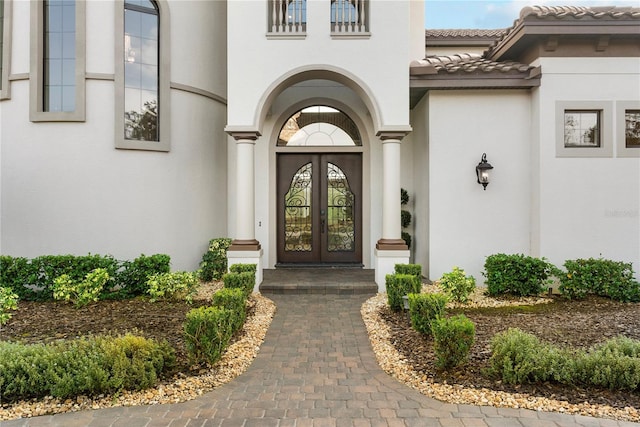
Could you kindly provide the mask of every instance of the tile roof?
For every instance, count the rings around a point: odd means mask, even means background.
[[[429,56],[422,60],[414,61],[411,64],[411,75],[418,75],[436,74],[447,75],[484,74],[519,74],[524,76],[528,76],[531,70],[536,67],[512,61],[508,61],[498,62],[489,60],[477,54],[469,54],[465,53],[445,56]]]
[[[483,29],[427,29],[425,32],[426,37],[431,38],[445,38],[449,39],[456,38],[464,39],[475,38],[496,38],[502,35],[505,31],[505,29],[495,29],[491,30]]]
[[[609,18],[618,19],[625,18],[640,19],[640,7],[627,7],[613,6],[591,7],[569,6],[528,6],[521,9],[519,21],[529,16],[533,16],[537,18],[574,19],[581,19],[586,17],[590,17],[599,19],[604,18]]]
[[[526,6],[521,10],[519,18],[515,20],[513,25],[505,30],[500,36],[498,36],[485,53],[485,56],[490,57],[500,46],[504,41],[508,39],[515,30],[523,25],[527,20],[551,21],[555,23],[566,23],[592,21],[590,22],[605,21],[640,20],[640,7],[601,6],[597,7],[565,6]]]

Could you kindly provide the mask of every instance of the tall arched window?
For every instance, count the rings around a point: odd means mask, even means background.
[[[152,141],[159,141],[159,67],[159,15],[157,6],[154,2],[146,0],[125,0],[124,31],[124,110],[124,137],[129,140]]]
[[[116,60],[115,69],[115,148],[157,151],[170,151],[170,26],[169,7],[165,0],[115,0],[115,9]]]

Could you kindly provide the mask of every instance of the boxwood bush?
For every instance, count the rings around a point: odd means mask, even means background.
[[[148,292],[151,297],[151,301],[162,299],[185,300],[190,303],[197,290],[199,283],[198,275],[193,272],[178,271],[176,272],[170,272],[152,275],[148,277],[147,284]]]
[[[166,342],[158,342],[129,334],[123,336],[106,336],[82,338],[57,342],[50,344],[33,344],[29,345],[7,342],[0,342],[0,393],[5,401],[11,401],[48,396],[64,398],[80,395],[112,394],[122,390],[140,390],[153,386],[164,372],[171,370],[175,363],[175,352]]]
[[[552,281],[552,277],[557,274],[558,270],[554,265],[548,262],[543,258],[539,259],[521,254],[515,254],[509,255],[500,253],[492,255],[486,258],[483,275],[486,277],[487,292],[492,296],[504,294],[510,294],[518,296],[534,296],[543,292]]]
[[[244,271],[237,273],[228,273],[223,276],[223,286],[226,288],[239,288],[248,296],[252,293],[255,285],[255,272],[251,271]]]
[[[219,307],[201,307],[191,310],[187,313],[185,322],[183,326],[184,331],[185,345],[191,362],[197,364],[213,364],[218,361],[227,347],[234,332],[234,328],[238,322],[237,317],[240,316],[240,312]]]
[[[560,275],[560,292],[567,297],[573,299],[583,298],[590,294],[608,297],[614,300],[629,302],[640,302],[640,284],[633,279],[634,274],[632,264],[604,259],[585,259],[567,260],[564,264],[567,273]]]
[[[412,328],[425,335],[431,335],[432,331],[431,326],[434,321],[445,314],[445,309],[448,299],[446,295],[442,294],[416,294],[410,293],[408,295],[409,309]]]
[[[231,311],[237,313],[234,317],[233,329],[234,333],[240,329],[241,329],[246,319],[246,296],[243,290],[238,288],[234,289],[224,288],[214,294],[212,298],[212,306],[223,308]]]
[[[422,269],[421,265],[417,264],[395,264],[394,269],[394,274],[405,274],[412,275],[416,276],[421,279],[422,275]]]
[[[450,318],[440,317],[434,320],[431,324],[431,328],[434,339],[434,349],[436,357],[436,366],[442,370],[448,370],[461,365],[467,361],[470,351],[475,339],[475,326],[473,322],[465,316],[461,314]]]
[[[403,303],[402,296],[414,293],[419,293],[421,289],[421,281],[418,276],[406,274],[394,274],[392,275],[386,275],[385,282],[389,307],[394,311],[399,311],[403,309]]]

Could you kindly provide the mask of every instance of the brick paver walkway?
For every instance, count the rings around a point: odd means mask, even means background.
[[[176,404],[104,409],[2,422],[1,427],[34,426],[156,427],[265,426],[453,426],[470,427],[499,426],[518,427],[639,426],[640,424],[536,411],[448,404],[426,397],[394,380],[380,369],[373,354],[360,313],[361,304],[366,300],[367,295],[270,295],[277,305],[278,309],[259,355],[246,373],[229,383],[192,401]]]

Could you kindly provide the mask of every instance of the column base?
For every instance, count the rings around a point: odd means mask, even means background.
[[[378,292],[382,293],[386,291],[386,274],[393,274],[395,269],[395,264],[408,264],[410,259],[410,250],[386,250],[374,249],[375,261],[375,281],[378,286]]]
[[[246,240],[238,239],[234,239],[231,243],[231,245],[228,250],[231,251],[257,251],[261,249],[260,242],[254,239]]]
[[[263,251],[262,249],[254,250],[249,250],[245,249],[239,250],[232,250],[231,247],[227,250],[227,256],[228,268],[235,264],[256,264],[256,279],[253,292],[259,292],[259,286],[263,280],[263,268],[262,259]]]
[[[378,240],[376,244],[376,249],[381,250],[407,250],[409,249],[406,243],[403,239],[385,239],[383,238]]]

